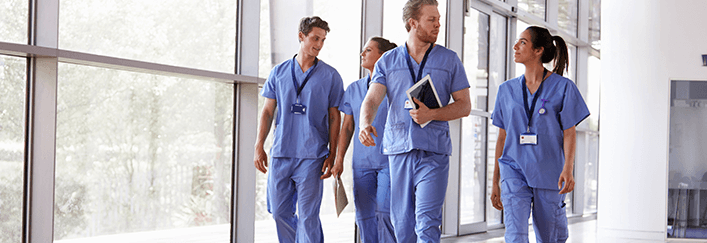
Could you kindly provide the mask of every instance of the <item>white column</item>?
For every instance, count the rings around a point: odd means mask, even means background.
[[[25,215],[25,242],[53,242],[53,236],[55,158],[57,79],[57,68],[58,62],[56,57],[38,57],[31,58],[29,88],[29,109],[27,118],[28,134],[26,134],[27,162],[26,180],[28,183],[24,193],[28,196],[25,201],[28,206]],[[33,9],[30,22],[32,26],[31,31],[34,35],[30,37],[31,43],[40,47],[57,48],[58,42],[59,0],[32,1]]]
[[[670,79],[695,80],[706,80],[707,68],[701,66],[700,55],[707,51],[707,32],[701,30],[707,29],[707,16],[703,13],[707,6],[707,2],[699,0],[669,1],[650,0],[638,3],[634,1],[602,1],[602,45],[601,122],[597,229],[599,242],[624,242],[633,239],[665,241],[667,220],[667,204]]]

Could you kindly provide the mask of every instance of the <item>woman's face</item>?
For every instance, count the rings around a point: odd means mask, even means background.
[[[364,68],[371,70],[373,69],[376,62],[381,56],[382,55],[379,50],[377,42],[369,40],[360,55],[361,55],[361,66]]]
[[[531,40],[529,30],[524,30],[520,35],[517,41],[513,46],[514,54],[514,61],[517,63],[522,63],[524,64],[530,62],[539,62],[542,54],[543,48],[533,48],[533,45],[530,40]]]

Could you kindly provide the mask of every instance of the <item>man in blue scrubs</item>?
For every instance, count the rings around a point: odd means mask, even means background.
[[[356,223],[359,227],[362,243],[392,243],[396,242],[392,225],[390,219],[390,176],[388,162],[388,156],[382,154],[380,143],[382,137],[375,137],[376,146],[366,147],[360,142],[357,136],[354,142],[352,155],[354,201],[356,209]],[[338,176],[342,173],[344,157],[353,134],[358,134],[359,130],[357,126],[362,102],[369,88],[371,80],[370,75],[352,83],[346,90],[338,109],[345,114],[339,137],[337,158],[332,171],[333,175]],[[383,53],[398,46],[381,37],[373,37],[368,41],[361,54],[361,66],[366,69],[372,74],[375,63]],[[378,130],[383,131],[386,121],[388,99],[384,99],[378,109],[373,125]]]
[[[319,214],[323,189],[322,179],[329,177],[336,151],[336,144],[340,123],[340,114],[337,108],[343,93],[343,81],[335,69],[317,58],[329,29],[327,22],[318,17],[305,17],[300,22],[298,35],[300,47],[297,55],[273,68],[261,92],[266,99],[259,124],[254,160],[255,167],[263,173],[267,172],[267,155],[263,148],[264,142],[268,135],[276,108],[277,114],[274,139],[270,154],[272,158],[269,168],[267,188],[267,197],[268,209],[275,219],[279,242],[323,242],[323,235]]]
[[[442,218],[442,210],[447,184],[449,168],[449,157],[452,152],[448,121],[467,116],[470,112],[469,84],[462,64],[456,53],[444,47],[435,44],[440,26],[436,0],[409,0],[403,10],[403,17],[409,36],[406,44],[385,53],[376,63],[371,86],[362,106],[359,138],[364,145],[371,146],[376,145],[372,135],[377,137],[380,131],[372,125],[378,106],[386,95],[389,101],[388,114],[382,144],[384,154],[389,155],[389,162],[391,178],[391,217],[398,242],[439,242],[441,235],[440,227]],[[418,100],[408,101],[406,91],[425,75],[429,75],[437,91],[442,108],[430,109]],[[407,108],[413,106],[412,101],[420,106],[416,109]],[[423,128],[419,125],[432,121]],[[451,98],[455,99],[453,103],[449,104]]]

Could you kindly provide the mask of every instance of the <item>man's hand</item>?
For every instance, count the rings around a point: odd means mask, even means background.
[[[503,206],[500,195],[501,195],[501,192],[500,187],[498,184],[494,183],[494,184],[492,187],[492,193],[490,198],[493,206],[495,208],[498,210],[503,210]]]
[[[323,164],[322,171],[320,171],[324,174],[319,178],[321,179],[325,179],[331,176],[332,174],[332,169],[334,162],[334,156],[330,156],[326,158]]]
[[[558,189],[563,189],[558,193],[560,194],[564,194],[573,191],[575,184],[575,182],[573,176],[572,171],[567,169],[563,169],[563,171],[560,176],[558,183]],[[564,188],[562,188],[563,183],[564,181]]]
[[[267,159],[267,155],[262,147],[258,147],[255,149],[254,158],[254,162],[256,169],[257,169],[263,173],[266,173],[267,171],[268,164]]]
[[[363,145],[368,147],[372,146],[376,146],[375,141],[371,135],[372,132],[374,136],[378,137],[376,129],[373,125],[370,125],[360,130],[359,139]]]
[[[343,172],[343,161],[338,161],[340,162],[335,162],[333,166],[330,171],[331,171],[331,174],[336,177],[340,177],[340,176]]]
[[[413,109],[409,110],[410,115],[414,121],[418,124],[423,124],[429,121],[433,120],[433,114],[429,111],[431,111],[424,103],[420,101],[415,98],[412,98],[413,100],[420,107],[417,109]]]

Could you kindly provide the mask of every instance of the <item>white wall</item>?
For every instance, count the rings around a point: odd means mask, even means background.
[[[684,0],[672,1],[648,0],[643,1],[602,1],[602,45],[601,124],[598,209],[598,234],[600,238],[611,239],[602,242],[620,242],[624,239],[640,239],[664,241],[666,233],[666,216],[670,79],[693,80],[707,80],[707,67],[702,67],[701,54],[707,54],[707,0]]]

